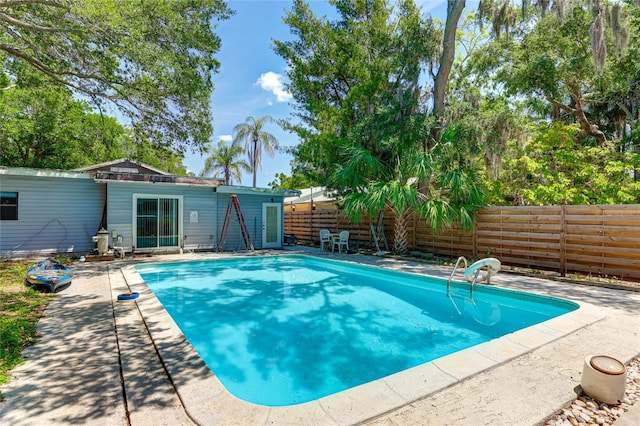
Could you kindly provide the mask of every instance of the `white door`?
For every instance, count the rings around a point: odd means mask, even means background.
[[[263,203],[262,212],[262,248],[280,248],[282,245],[282,205],[278,203]]]

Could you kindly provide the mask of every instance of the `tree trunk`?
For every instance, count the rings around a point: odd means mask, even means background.
[[[430,139],[427,143],[427,148],[430,148],[440,140],[441,135],[444,124],[444,106],[446,91],[455,54],[456,33],[459,19],[465,6],[465,0],[448,0],[447,13],[443,39],[442,54],[437,73],[435,77],[433,91],[433,114],[436,120],[436,124],[431,130],[430,135]]]
[[[256,188],[257,176],[257,149],[258,139],[256,135],[254,135],[253,140],[253,155],[252,159],[253,177],[253,188]]]
[[[404,255],[408,254],[408,217],[409,215],[407,209],[400,212],[396,212],[396,216],[394,224],[394,241],[393,250],[395,254]]]

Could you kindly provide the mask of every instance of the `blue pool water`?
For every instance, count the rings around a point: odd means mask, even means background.
[[[470,300],[468,283],[452,282],[450,297],[446,293],[446,280],[371,267],[304,256],[258,257],[156,264],[137,266],[137,270],[194,347],[229,392],[246,401],[267,406],[279,406],[303,403],[407,369],[577,309],[579,305],[565,300],[477,285]]]

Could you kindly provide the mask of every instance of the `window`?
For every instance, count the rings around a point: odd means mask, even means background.
[[[18,192],[0,192],[0,220],[18,220]]]

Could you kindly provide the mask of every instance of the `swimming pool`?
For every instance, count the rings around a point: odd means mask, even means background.
[[[269,406],[291,405],[313,400],[416,366],[576,309],[577,305],[568,301],[478,285],[471,300],[467,283],[453,283],[450,298],[446,294],[446,280],[297,255],[156,264],[137,266],[137,270],[191,343],[229,392],[246,401]]]

